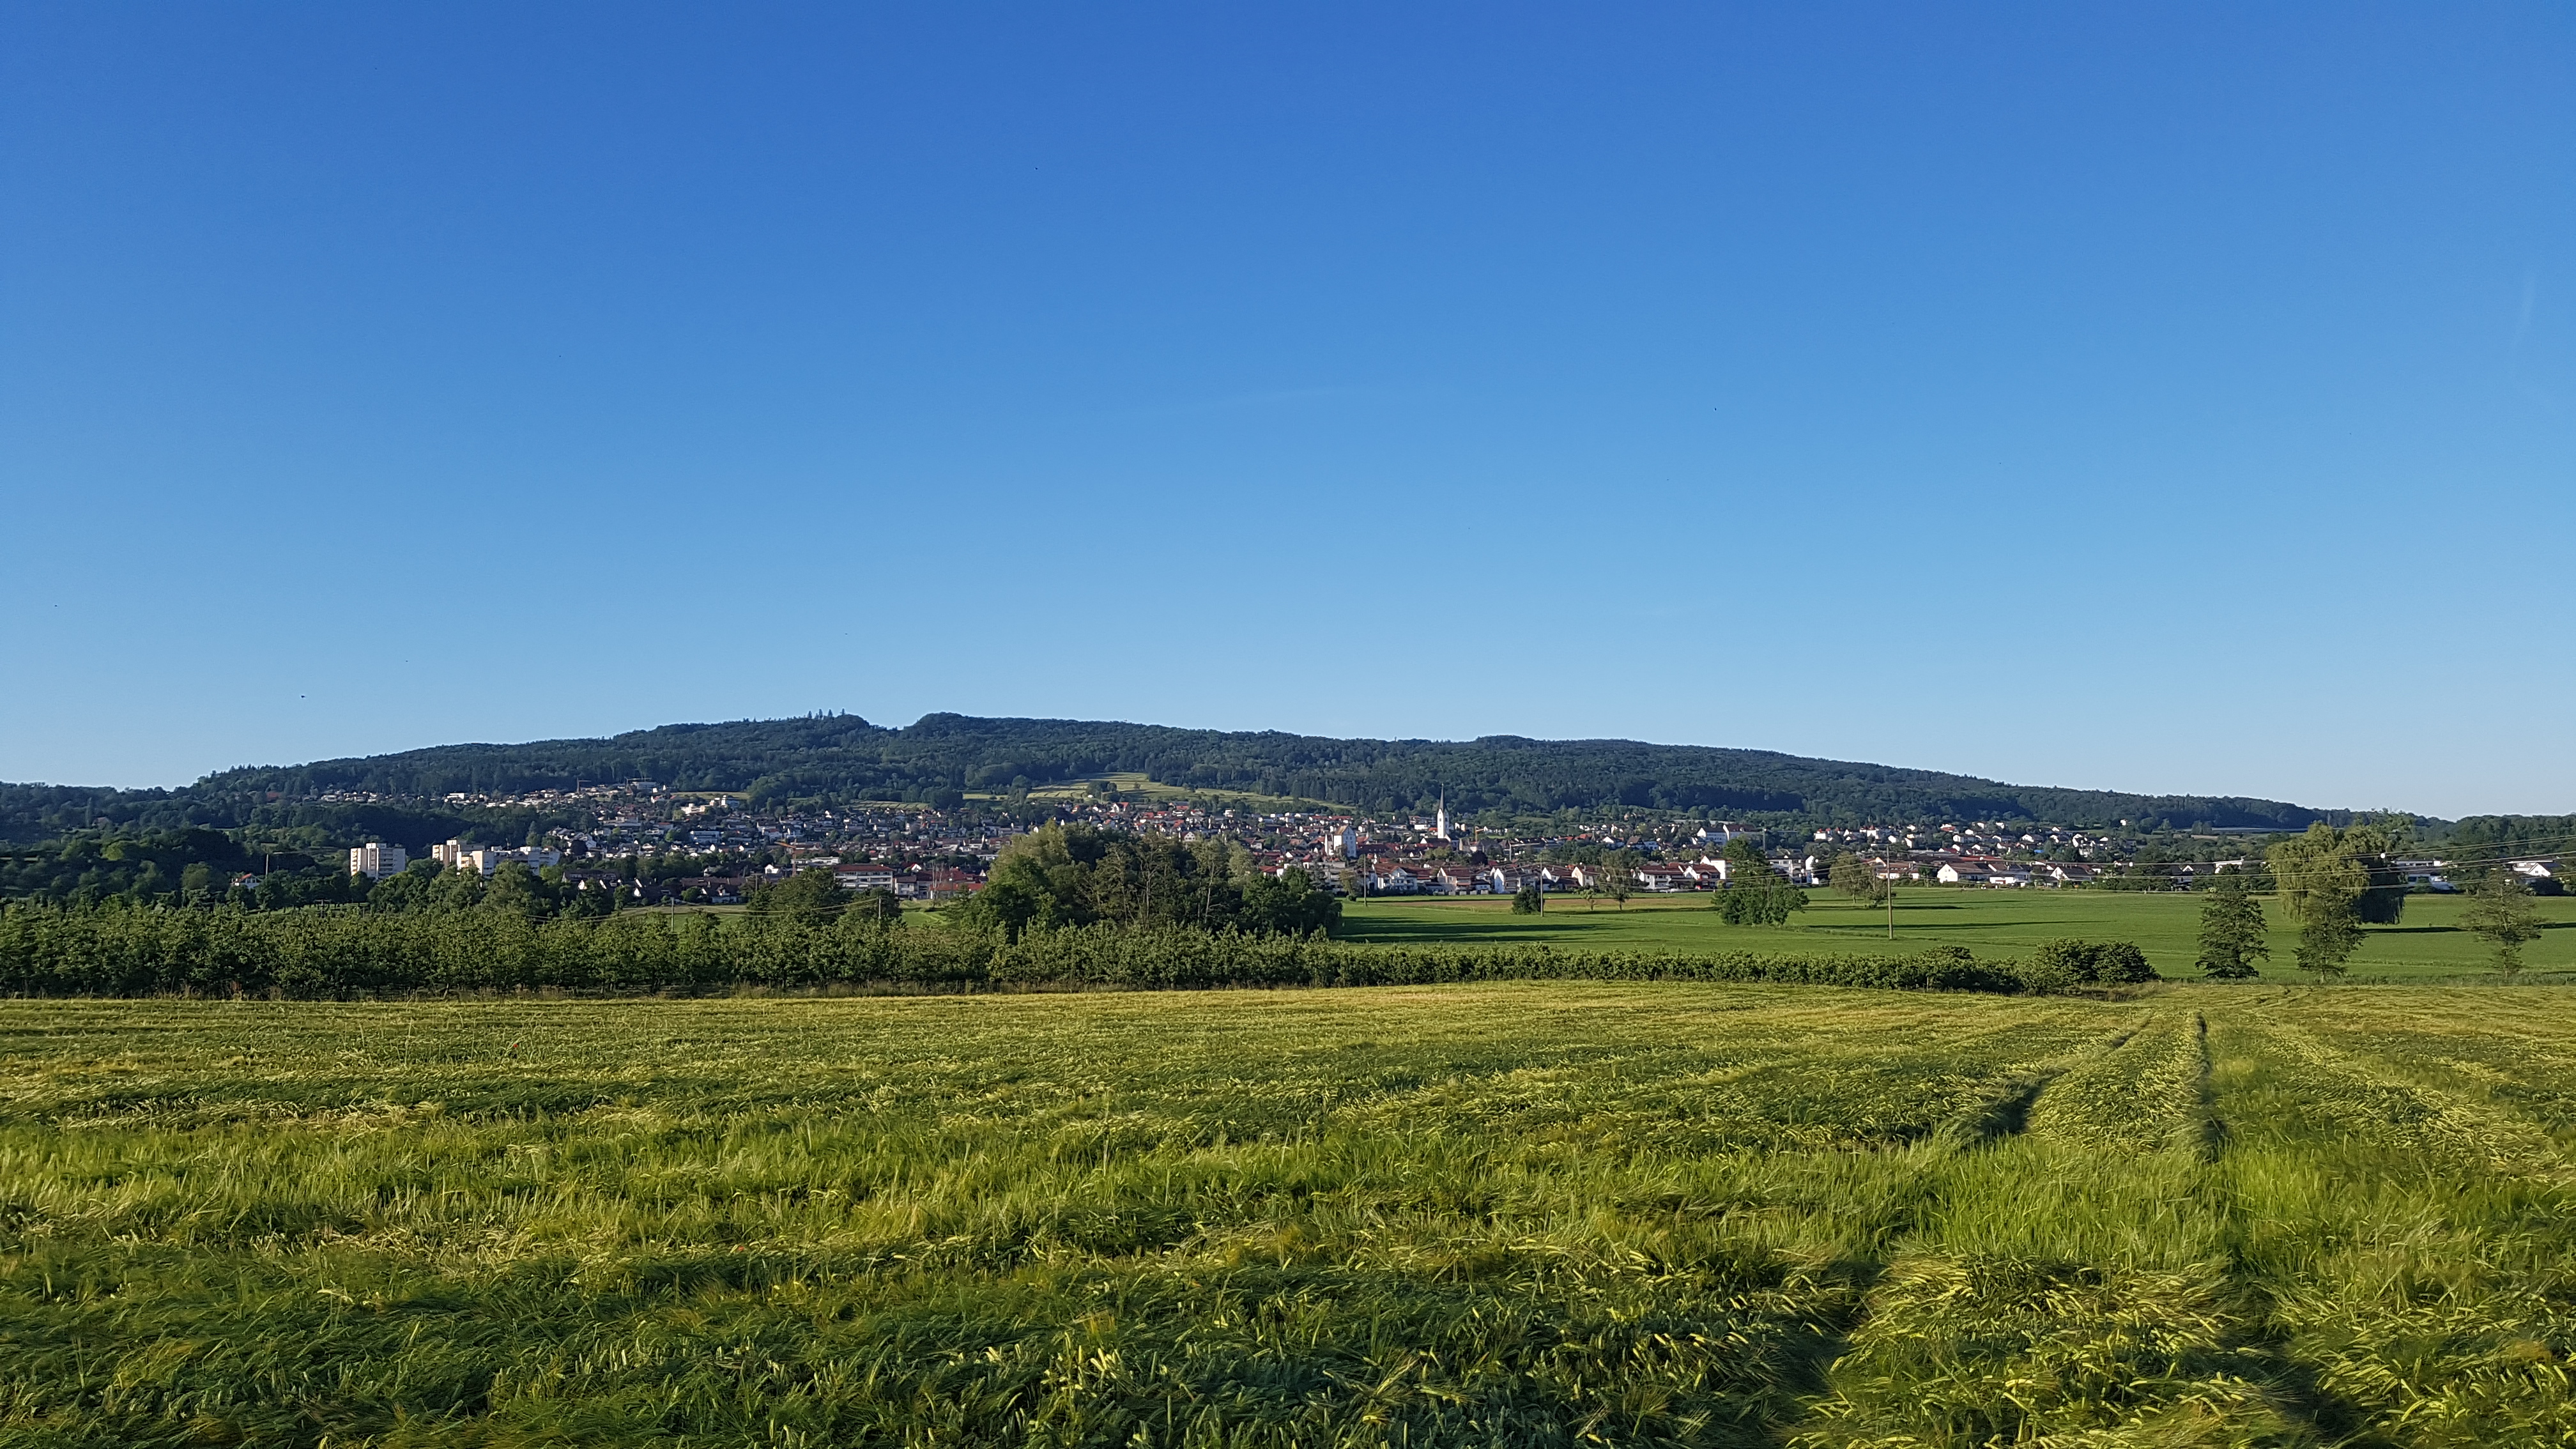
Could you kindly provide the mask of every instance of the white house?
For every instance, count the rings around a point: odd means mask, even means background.
[[[1812,854],[1802,858],[1793,856],[1772,858],[1771,868],[1795,884],[1812,885],[1817,883],[1818,861]]]

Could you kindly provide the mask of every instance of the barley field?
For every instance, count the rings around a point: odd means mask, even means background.
[[[0,1445],[2292,1445],[2477,1446],[2576,1443],[2566,1356],[2576,1348],[2576,1015],[2555,988],[2160,988],[2116,1001],[1705,984],[1548,985],[768,1001],[0,1002]]]

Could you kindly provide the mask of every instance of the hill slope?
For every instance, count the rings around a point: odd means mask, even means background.
[[[2167,796],[2015,785],[1953,774],[1750,750],[1606,740],[1546,741],[1500,735],[1462,742],[1337,739],[1272,732],[1220,732],[1112,722],[981,718],[932,713],[906,728],[884,728],[850,715],[666,726],[604,738],[442,746],[387,755],[223,771],[177,791],[107,791],[45,786],[0,786],[0,836],[24,841],[104,819],[120,825],[235,824],[268,803],[342,790],[433,800],[452,792],[510,792],[643,778],[684,789],[743,791],[754,797],[926,798],[931,790],[993,790],[1133,771],[1176,786],[1312,798],[1372,810],[1428,809],[1442,794],[1459,814],[1497,807],[1525,813],[1618,804],[1824,824],[2017,818],[2069,825],[2161,822],[2179,827],[2296,828],[2334,813],[2277,801],[2228,797]]]

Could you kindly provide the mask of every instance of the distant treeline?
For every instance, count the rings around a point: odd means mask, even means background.
[[[270,790],[223,777],[175,790],[126,790],[0,783],[0,847],[60,844],[90,833],[111,837],[174,839],[195,832],[243,832],[290,851],[324,852],[373,839],[399,844],[416,851],[453,837],[474,843],[514,845],[546,831],[590,824],[589,810],[333,802],[272,798]],[[261,868],[255,854],[245,868]]]
[[[949,807],[966,791],[1004,794],[1087,777],[1136,771],[1169,786],[1303,798],[1369,811],[1428,810],[1444,797],[1453,813],[1547,814],[1567,809],[1647,808],[1825,825],[2011,818],[2080,826],[2295,829],[2339,813],[2253,798],[2143,795],[2014,785],[1938,772],[1748,750],[1604,740],[1550,741],[1500,735],[1462,742],[1339,739],[1270,732],[1217,732],[1111,722],[982,718],[933,713],[905,728],[883,728],[851,715],[664,727],[607,738],[445,746],[381,756],[223,771],[180,791],[93,791],[34,786],[0,787],[0,838],[31,841],[104,819],[123,826],[241,825],[249,815],[329,790],[436,800],[452,792],[513,794],[646,778],[677,789],[742,791],[755,805],[784,800],[905,800]],[[401,839],[404,822],[386,819],[384,839]]]
[[[339,851],[264,850],[205,827],[118,836],[83,836],[0,853],[0,896],[63,905],[93,905],[116,899],[132,905],[202,906],[220,904],[271,910],[322,904],[363,904],[380,911],[492,907],[538,916],[608,914],[619,902],[610,891],[580,891],[559,867],[536,873],[512,861],[489,877],[447,869],[431,858],[414,859],[406,870],[377,880],[351,873]],[[677,851],[586,862],[593,870],[612,869],[617,876],[665,889],[703,870],[699,858]],[[734,857],[746,870],[787,859],[784,849]],[[236,883],[243,874],[256,878],[255,886]]]
[[[542,990],[582,993],[713,993],[749,987],[933,990],[1282,988],[1521,980],[1780,982],[1876,988],[2013,992],[2069,985],[2062,965],[2026,982],[2014,965],[1982,963],[1956,947],[1915,955],[1847,956],[1559,952],[1540,947],[1395,947],[1350,945],[1323,939],[1097,925],[1006,937],[1002,932],[891,922],[855,909],[835,919],[635,913],[588,921],[475,911],[398,915],[335,906],[266,911],[24,905],[0,905],[0,993],[24,996],[242,995],[316,999]]]

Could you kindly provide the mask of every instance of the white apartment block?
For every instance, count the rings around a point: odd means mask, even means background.
[[[373,880],[400,873],[409,861],[404,847],[377,842],[371,842],[349,850],[349,869],[352,874],[362,874]]]
[[[558,864],[563,860],[560,852],[540,847],[503,848],[491,847],[467,847],[458,839],[451,838],[448,842],[431,847],[431,856],[446,869],[455,870],[469,869],[485,876],[492,875],[503,862],[518,861],[535,870]]]

